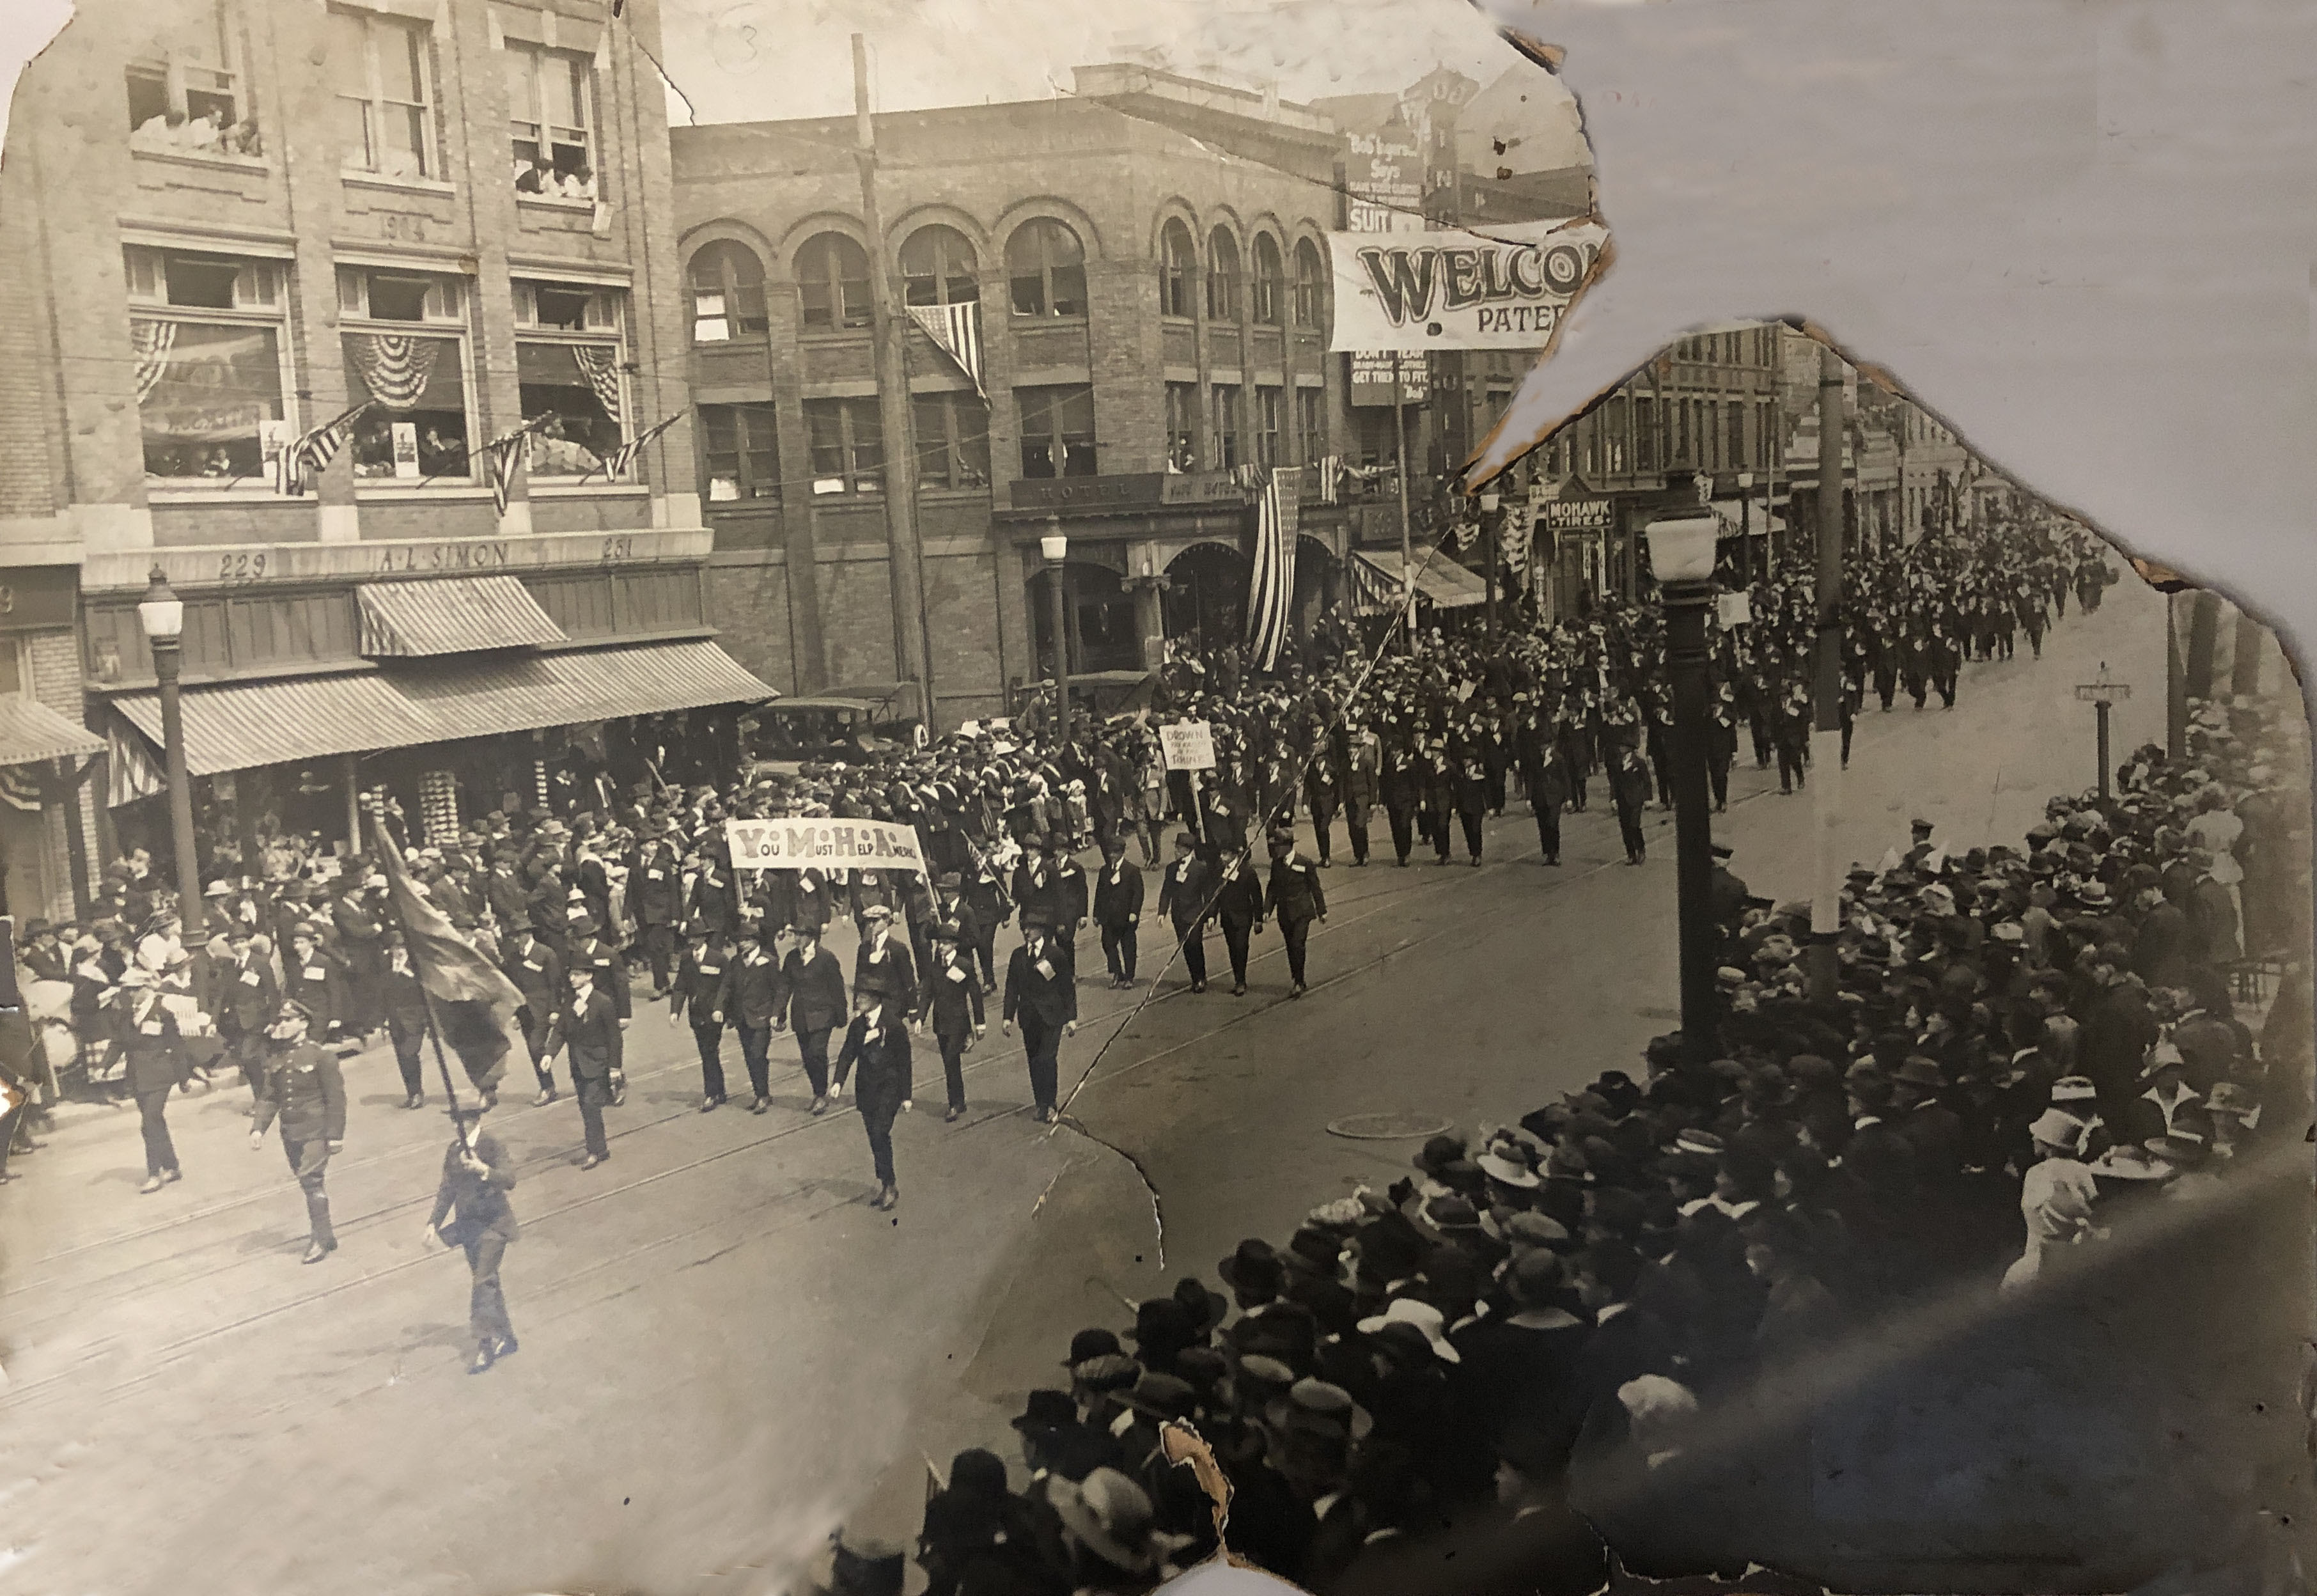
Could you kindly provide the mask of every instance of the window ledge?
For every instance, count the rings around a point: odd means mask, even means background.
[[[421,485],[415,483],[405,485],[398,482],[356,480],[355,495],[358,503],[376,502],[467,500],[490,498],[489,489],[464,482]]]
[[[264,158],[171,149],[166,150],[139,147],[131,143],[131,154],[139,158],[170,164],[246,173],[256,175],[267,175],[272,168]]]
[[[578,212],[592,212],[600,201],[593,199],[579,199],[562,196],[551,196],[517,192],[515,196],[519,206],[557,211]]]
[[[271,502],[285,505],[301,504],[310,508],[319,502],[313,494],[296,496],[283,495],[261,480],[246,486],[210,488],[188,487],[175,488],[148,484],[147,499],[150,506],[173,507],[228,503],[238,504]]]
[[[528,492],[532,498],[641,497],[649,494],[649,486],[637,483],[591,483],[541,481],[534,480],[529,484]]]
[[[455,186],[448,182],[421,177],[403,177],[358,170],[341,170],[341,181],[347,185],[449,196],[456,193]]]

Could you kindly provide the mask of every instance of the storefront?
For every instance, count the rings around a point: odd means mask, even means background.
[[[0,911],[25,918],[71,919],[88,888],[87,810],[83,807],[83,786],[104,740],[80,723],[81,696],[75,639],[77,572],[72,565],[0,568]]]
[[[186,606],[183,721],[200,831],[211,849],[229,842],[247,860],[275,828],[343,846],[357,833],[360,793],[383,787],[437,840],[483,813],[509,807],[604,808],[616,792],[686,781],[733,767],[738,713],[775,694],[720,649],[704,620],[705,533],[655,533],[267,550],[265,568],[220,584],[242,569],[217,551],[163,551],[157,558]],[[167,834],[157,790],[163,731],[158,698],[125,568],[87,600],[89,679],[103,698],[116,750],[115,825],[122,836]]]

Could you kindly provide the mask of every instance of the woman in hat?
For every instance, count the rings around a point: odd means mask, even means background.
[[[1150,1496],[1132,1480],[1114,1468],[1102,1467],[1090,1472],[1082,1482],[1050,1480],[1046,1499],[1060,1521],[1076,1590],[1081,1593],[1140,1593],[1175,1572],[1162,1564],[1165,1555],[1175,1548],[1173,1538],[1158,1533]]]

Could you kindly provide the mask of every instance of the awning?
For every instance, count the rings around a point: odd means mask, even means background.
[[[1437,607],[1451,608],[1483,604],[1487,587],[1481,578],[1443,553],[1434,551],[1428,558],[1417,558],[1416,586],[1418,596]],[[1400,560],[1395,556],[1382,556],[1355,550],[1351,569],[1355,589],[1355,613],[1372,614],[1389,612],[1396,607],[1404,588]]]
[[[106,747],[103,738],[25,695],[0,695],[0,767],[12,767],[100,752]]]
[[[1731,499],[1717,499],[1711,503],[1710,509],[1723,524],[1722,536],[1758,535],[1783,527],[1783,518],[1757,503],[1741,507],[1741,501]]]
[[[359,585],[356,589],[361,622],[361,653],[370,658],[419,658],[565,642],[568,637],[540,605],[517,577],[492,576]]]
[[[693,641],[531,656],[433,659],[397,667],[273,681],[187,687],[181,695],[189,770],[201,775],[649,713],[769,700],[777,695],[711,641]],[[141,692],[112,700],[124,715],[157,746],[162,738],[157,695]]]

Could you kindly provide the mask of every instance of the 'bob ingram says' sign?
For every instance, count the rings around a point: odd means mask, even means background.
[[[1541,347],[1550,341],[1567,306],[1588,279],[1607,232],[1596,222],[1511,224],[1487,236],[1463,231],[1329,235],[1336,309],[1332,349],[1340,352]]]
[[[725,824],[734,867],[752,870],[877,869],[928,873],[916,829],[910,825],[857,819],[730,819]]]

